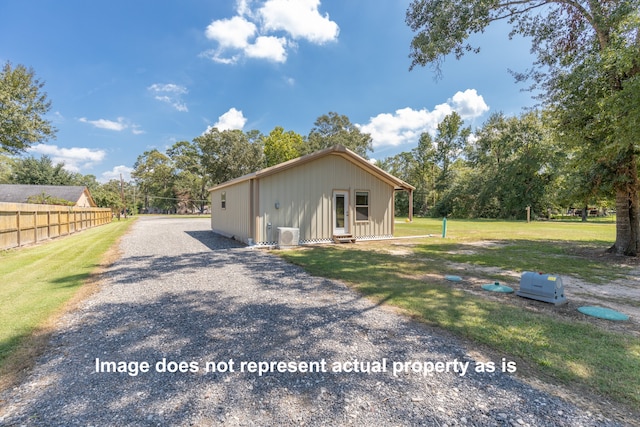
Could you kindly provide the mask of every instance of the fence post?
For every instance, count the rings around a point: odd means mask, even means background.
[[[20,218],[21,220],[20,213],[21,213],[20,210],[17,210],[17,243],[19,248],[21,245],[21,223]]]

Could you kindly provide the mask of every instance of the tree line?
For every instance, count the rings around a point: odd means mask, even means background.
[[[256,130],[249,131],[212,129],[190,141],[178,141],[163,153],[156,149],[147,151],[140,155],[134,165],[132,175],[140,190],[144,210],[157,209],[165,211],[187,210],[203,212],[208,204],[208,189],[218,184],[337,144],[341,144],[366,158],[368,151],[372,151],[372,141],[370,135],[361,132],[346,116],[333,112],[318,117],[307,137],[292,131],[286,131],[278,125],[267,136]]]
[[[588,207],[613,208],[615,199],[612,184],[604,171],[592,170],[586,175],[577,150],[567,150],[547,124],[542,112],[527,112],[518,117],[508,117],[501,113],[495,113],[480,127],[472,131],[454,111],[438,125],[434,136],[426,132],[422,134],[416,148],[375,162],[379,167],[415,186],[413,210],[417,215],[438,217],[524,219],[528,207],[536,217],[548,217],[575,207],[585,214]],[[133,167],[131,183],[116,179],[102,184],[92,175],[84,175],[67,171],[62,163],[55,164],[49,156],[5,158],[4,168],[0,173],[0,182],[42,185],[87,185],[99,206],[134,212],[205,212],[208,206],[209,188],[226,181],[338,144],[343,145],[366,158],[373,152],[371,137],[354,126],[346,116],[332,112],[318,118],[307,136],[276,127],[267,136],[256,130],[249,131],[212,129],[190,141],[179,141],[163,152],[155,148],[139,155]],[[408,211],[408,196],[404,193],[397,193],[396,215],[406,215]]]
[[[610,181],[605,174],[593,171],[588,180],[576,163],[576,152],[565,148],[546,123],[543,113],[533,111],[509,118],[502,113],[493,113],[485,123],[472,133],[455,112],[448,116],[438,125],[435,137],[423,132],[416,148],[381,161],[379,166],[415,186],[413,205],[415,214],[441,217],[515,219],[527,218],[527,207],[535,218],[549,218],[579,210],[585,219],[590,207],[598,207],[600,213],[605,213],[615,205]],[[402,201],[396,204],[396,214],[405,215],[409,206],[405,195],[400,194]]]

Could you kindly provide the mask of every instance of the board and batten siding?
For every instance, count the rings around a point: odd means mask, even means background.
[[[250,227],[250,199],[251,195],[250,191],[251,185],[251,181],[246,181],[211,192],[211,220],[212,230],[217,233],[224,235],[246,243],[251,236]],[[224,192],[226,200],[226,207],[223,209],[221,205],[221,197]]]
[[[328,155],[317,160],[284,170],[278,173],[260,178],[258,207],[255,233],[257,243],[272,243],[278,240],[278,227],[295,227],[300,229],[300,241],[306,243],[331,241],[333,233],[333,190],[349,191],[349,232],[356,238],[390,237],[393,233],[394,187],[339,155]],[[369,219],[365,221],[355,221],[355,191],[369,191]]]

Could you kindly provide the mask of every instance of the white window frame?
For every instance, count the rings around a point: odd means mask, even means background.
[[[355,193],[354,203],[355,205],[356,222],[365,222],[369,221],[371,217],[370,213],[371,205],[370,201],[371,193],[369,190],[356,190]],[[358,204],[358,198],[362,193],[366,194],[366,204]],[[362,219],[360,218],[361,214],[359,210],[361,208],[366,208],[366,218]]]

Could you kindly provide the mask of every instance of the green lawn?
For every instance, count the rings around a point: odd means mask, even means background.
[[[9,250],[0,252],[0,276],[2,280],[0,287],[1,308],[0,313],[0,369],[9,355],[44,322],[63,307],[74,295],[101,263],[105,253],[127,230],[134,220],[130,219],[111,223],[79,232],[70,236],[56,239],[35,246]]]
[[[400,222],[396,224],[396,236],[429,235],[435,237],[426,241],[414,250],[415,254],[433,262],[448,262],[469,263],[474,265],[492,267],[519,272],[526,271],[537,271],[570,275],[595,283],[602,283],[622,277],[630,268],[622,266],[612,268],[610,264],[595,256],[585,257],[585,254],[603,254],[615,239],[615,225],[611,223],[549,222],[531,222],[476,220],[448,220],[446,238],[442,239],[442,220],[420,218],[411,223]],[[489,242],[485,245],[476,245],[478,241]]]
[[[607,222],[583,222],[537,221],[529,223],[522,221],[476,220],[464,220],[448,219],[446,239],[456,241],[499,240],[555,240],[571,242],[586,242],[612,245],[615,238],[615,224]],[[425,235],[431,234],[440,237],[442,233],[443,219],[415,218],[412,223],[407,223],[404,218],[397,218],[395,226],[395,237]]]
[[[554,222],[534,223],[495,221],[448,221],[447,239],[441,239],[442,220],[418,219],[411,224],[396,224],[396,235],[433,234],[438,237],[347,245],[317,246],[301,250],[281,252],[281,256],[315,275],[343,280],[355,289],[376,301],[395,306],[423,321],[446,329],[464,338],[488,347],[498,354],[524,361],[531,375],[549,377],[567,385],[588,388],[603,396],[634,407],[640,406],[640,339],[631,335],[607,331],[588,323],[541,314],[469,294],[443,283],[443,274],[451,274],[448,263],[469,263],[481,266],[568,274],[603,283],[628,271],[628,267],[613,265],[593,255],[605,250],[613,241],[616,232],[614,224],[568,223]],[[489,245],[472,245],[479,241],[491,241]]]

